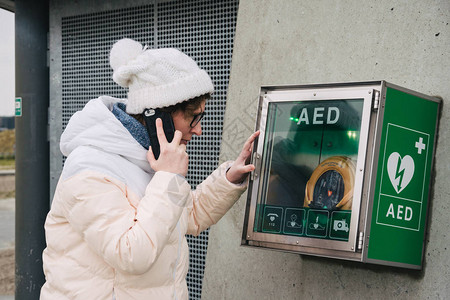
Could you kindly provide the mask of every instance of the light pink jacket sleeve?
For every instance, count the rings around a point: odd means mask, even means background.
[[[226,179],[226,172],[231,164],[231,162],[225,162],[202,182],[192,193],[192,197],[188,203],[188,213],[189,217],[188,222],[188,227],[187,234],[198,235],[204,230],[212,225],[217,223],[222,217],[235,203],[246,189],[248,185],[244,184],[233,184]]]
[[[57,191],[62,194],[57,198],[65,200],[61,203],[66,217],[75,230],[79,233],[92,249],[104,258],[108,264],[117,269],[134,274],[141,274],[149,270],[166,244],[180,217],[191,194],[190,187],[183,177],[168,172],[157,172],[147,187],[144,195],[137,208],[132,205],[129,196],[129,191],[124,183],[93,171],[87,171],[74,176],[61,183],[65,186]]]

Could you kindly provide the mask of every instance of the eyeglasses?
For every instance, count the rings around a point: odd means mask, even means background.
[[[194,115],[192,120],[190,124],[190,127],[193,128],[199,123],[206,114],[205,111],[202,111],[201,113]]]

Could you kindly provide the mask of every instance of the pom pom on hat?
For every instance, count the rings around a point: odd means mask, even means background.
[[[144,109],[164,107],[172,105],[206,94],[211,94],[214,90],[212,82],[209,76],[205,71],[200,69],[192,59],[178,50],[170,48],[162,49],[144,49],[140,43],[130,39],[122,39],[115,43],[111,49],[110,58],[110,63],[113,70],[113,80],[121,86],[129,88],[128,97],[128,101],[126,111],[131,114],[137,114],[142,113]]]
[[[110,64],[113,70],[117,69],[121,66],[126,65],[130,61],[134,59],[143,52],[143,48],[140,43],[131,39],[127,38],[120,40],[114,44],[111,50],[110,57]]]

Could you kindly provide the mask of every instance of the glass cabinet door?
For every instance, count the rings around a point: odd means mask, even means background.
[[[320,93],[321,97],[313,97],[311,92],[272,92],[262,99],[259,122],[261,134],[257,147],[259,160],[257,170],[258,176],[252,189],[252,222],[249,223],[252,239],[265,242],[284,243],[330,248],[334,249],[336,243],[343,242],[348,244],[338,246],[339,250],[349,250],[354,248],[360,209],[362,176],[365,161],[371,105],[371,99],[366,90],[347,90],[343,91],[329,91]]]
[[[348,240],[356,162],[358,155],[359,138],[364,99],[343,100],[272,102],[268,104],[267,124],[265,134],[263,163],[265,167],[264,181],[260,190],[261,196],[254,231],[262,232],[330,239]]]

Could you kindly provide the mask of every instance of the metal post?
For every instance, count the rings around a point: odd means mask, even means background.
[[[47,38],[49,27],[49,1],[23,0],[16,0],[15,6],[16,97],[22,97],[22,116],[15,119],[16,133],[16,206],[15,241],[16,279],[15,299],[39,299],[40,290],[45,280],[42,268],[42,252],[45,247],[44,223],[49,207],[49,146],[47,134],[49,95],[49,72],[47,58],[48,47]]]

